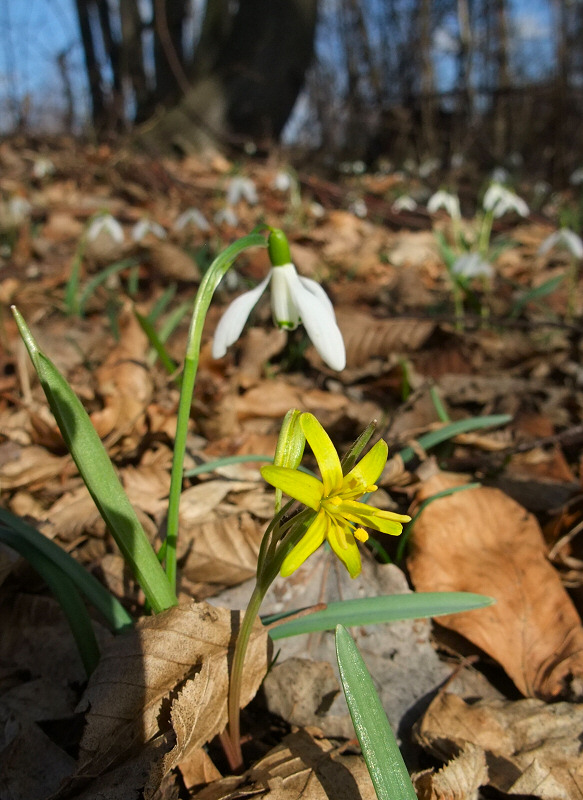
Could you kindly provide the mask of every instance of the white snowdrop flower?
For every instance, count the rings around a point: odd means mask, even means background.
[[[4,227],[18,227],[29,218],[32,210],[32,205],[26,198],[16,195],[9,198],[4,205],[4,214],[1,216],[5,217]]]
[[[492,183],[486,192],[483,199],[483,208],[487,211],[491,211],[494,217],[498,218],[510,212],[515,212],[524,217],[529,216],[529,208],[525,201],[509,189],[499,183]]]
[[[55,167],[52,161],[46,157],[40,157],[34,160],[32,170],[32,174],[35,179],[39,180],[55,173]]]
[[[242,198],[250,205],[255,205],[258,201],[258,197],[255,184],[251,179],[241,176],[235,176],[230,180],[227,192],[227,203],[231,206],[235,206]]]
[[[430,197],[427,203],[427,211],[432,214],[437,212],[442,207],[452,219],[459,220],[461,216],[459,200],[457,196],[444,190],[439,190]]]
[[[483,277],[492,278],[494,274],[494,270],[491,264],[483,259],[479,253],[476,252],[472,253],[467,253],[460,256],[456,259],[452,266],[452,274],[467,278]]]
[[[323,206],[319,203],[314,201],[310,204],[309,209],[310,215],[316,219],[322,219],[325,215],[325,210]]]
[[[229,206],[225,206],[217,211],[214,216],[214,222],[218,225],[225,224],[235,228],[239,223],[239,219],[233,208]]]
[[[206,232],[210,231],[210,226],[207,220],[199,209],[192,207],[181,213],[175,221],[173,227],[175,231],[180,231],[185,229],[188,225],[192,225],[201,231]]]
[[[271,281],[271,301],[274,323],[279,327],[289,330],[295,329],[302,322],[309,337],[323,360],[334,370],[341,371],[345,366],[345,349],[341,333],[337,325],[332,304],[322,287],[315,281],[298,275],[293,263],[272,267],[267,277],[253,289],[241,295],[231,303],[220,320],[215,333],[212,348],[213,358],[220,358],[225,355],[228,347],[239,339],[251,311]]]
[[[414,211],[417,207],[417,203],[411,196],[407,195],[401,195],[400,197],[396,198],[391,207],[393,211],[398,213],[402,211]]]
[[[276,263],[271,269],[266,278],[253,289],[242,294],[231,303],[219,321],[213,341],[212,354],[214,358],[221,358],[226,354],[227,348],[238,339],[251,312],[267,287],[271,282],[271,303],[274,322],[280,329],[293,330],[302,322],[310,339],[323,360],[334,370],[340,371],[345,368],[346,358],[343,338],[337,324],[332,303],[322,288],[316,281],[298,275],[294,264],[290,261],[286,263]],[[274,230],[269,236],[269,251],[272,262],[279,262],[283,258],[289,258],[289,246],[283,232]]]
[[[573,171],[574,172],[570,175],[569,182],[573,185],[579,185],[583,184],[583,167],[579,167]]]
[[[439,158],[434,157],[425,159],[419,166],[418,171],[419,176],[424,179],[428,178],[428,177],[439,169],[441,165],[441,162]]]
[[[544,255],[554,248],[562,248],[567,250],[577,259],[583,259],[583,239],[573,231],[567,228],[561,228],[548,236],[542,243],[538,250],[539,255]]]
[[[343,174],[350,174],[352,167],[351,162],[345,161],[339,163],[338,168],[339,172]]]
[[[287,192],[291,189],[292,185],[292,180],[290,175],[285,171],[281,170],[278,171],[273,180],[271,185],[273,189],[282,193]]]
[[[491,181],[495,183],[503,184],[509,180],[509,174],[507,169],[500,166],[494,168],[491,174]]]
[[[365,202],[362,198],[358,198],[352,202],[349,206],[349,210],[356,216],[361,219],[366,218],[368,214],[368,210],[367,206]]]
[[[132,239],[136,242],[140,242],[146,235],[151,234],[160,239],[166,238],[166,232],[162,226],[154,221],[146,219],[142,219],[135,223],[132,229],[131,234]]]
[[[87,241],[93,241],[102,234],[107,235],[114,242],[118,244],[123,244],[124,240],[124,234],[123,229],[119,222],[110,214],[106,213],[93,218],[87,230]]]
[[[363,175],[366,171],[366,163],[362,160],[357,160],[351,163],[351,170],[352,174],[357,175]]]

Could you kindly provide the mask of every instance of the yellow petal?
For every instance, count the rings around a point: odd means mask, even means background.
[[[261,474],[265,481],[308,507],[318,511],[324,490],[323,484],[314,477],[298,470],[282,467],[269,465],[261,468]]]
[[[327,514],[322,510],[317,515],[302,538],[288,554],[285,558],[280,569],[281,576],[286,577],[293,573],[323,542],[326,537],[326,531],[329,524],[329,519]]]
[[[330,438],[315,416],[309,413],[303,413],[300,419],[300,424],[308,442],[316,458],[322,477],[324,489],[324,496],[327,497],[334,492],[339,492],[342,486],[343,478],[340,461],[336,450]]]
[[[349,573],[351,578],[355,578],[360,574],[361,568],[361,561],[359,552],[353,534],[347,530],[339,531],[339,524],[333,521],[327,533],[327,538],[331,548],[346,567]]]
[[[379,440],[371,449],[353,468],[345,477],[343,482],[342,491],[346,490],[349,491],[355,486],[362,486],[362,494],[369,490],[368,487],[375,484],[382,472],[386,463],[388,454],[388,448],[384,440]]]
[[[364,526],[371,527],[381,532],[393,535],[399,535],[402,531],[402,523],[410,522],[410,517],[379,509],[369,505],[351,500],[346,500],[337,505],[337,513],[349,521]]]

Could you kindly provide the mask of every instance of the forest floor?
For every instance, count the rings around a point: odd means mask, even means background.
[[[578,206],[578,186],[561,192],[520,182],[513,187],[531,206],[527,217],[512,212],[494,221],[492,277],[468,279],[458,288],[464,313],[456,315],[451,278],[443,259],[477,239],[481,218],[478,183],[460,179],[461,238],[444,210],[429,214],[425,203],[440,183],[391,169],[372,174],[350,164],[334,180],[292,170],[281,157],[231,162],[219,155],[168,160],[66,141],[40,145],[8,140],[0,146],[0,469],[1,505],[69,553],[113,593],[138,622],[137,632],[114,636],[97,614],[93,623],[104,654],[89,683],[65,617],[43,581],[15,551],[0,544],[0,797],[9,799],[73,798],[374,797],[336,675],[333,631],[278,640],[279,657],[242,719],[247,772],[232,777],[216,736],[223,724],[231,609],[243,609],[251,593],[261,538],[273,513],[273,489],[262,480],[256,455],[272,460],[283,416],[292,407],[315,414],[342,454],[373,419],[389,447],[389,461],[371,503],[415,518],[404,545],[380,533],[362,552],[363,574],[353,581],[330,550],[323,546],[290,578],[277,578],[261,613],[285,613],[311,604],[393,593],[467,591],[495,598],[494,606],[457,615],[351,628],[400,742],[419,797],[436,799],[515,794],[550,799],[583,796],[583,624],[583,456],[583,281],[566,250],[538,251],[566,208]],[[206,318],[188,438],[178,546],[180,621],[176,610],[146,617],[143,598],[67,452],[8,307],[14,304],[85,406],[149,538],[159,547],[164,530],[179,394],[176,374],[163,368],[134,312],[149,316],[176,365],[182,362],[192,306],[201,276],[219,251],[261,223],[285,230],[298,273],[321,282],[332,300],[346,347],[347,368],[337,373],[324,364],[300,327],[291,334],[273,327],[267,295],[257,304],[241,337],[221,360],[211,358],[212,333],[231,299],[266,276],[270,264],[264,248],[245,251],[220,285]],[[423,447],[425,433],[493,415],[508,415],[496,424],[467,431],[431,447]],[[265,642],[259,637],[249,668],[258,687],[265,673]],[[121,227],[89,232],[98,215],[108,212]],[[393,202],[404,193],[417,199],[417,207],[400,212]],[[473,487],[424,503],[439,492],[467,484]],[[144,219],[161,226],[145,232],[134,227]],[[316,469],[308,448],[304,464]]]

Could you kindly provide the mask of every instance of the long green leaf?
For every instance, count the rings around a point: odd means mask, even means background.
[[[132,626],[132,618],[118,600],[90,573],[68,553],[33,527],[8,511],[0,507],[0,541],[12,548],[25,558],[36,568],[36,558],[43,558],[54,564],[77,588],[103,617],[112,630],[117,633]]]
[[[477,594],[462,592],[418,592],[333,602],[328,604],[326,609],[294,619],[288,622],[283,621],[269,630],[269,635],[275,640],[292,636],[324,630],[333,630],[339,623],[348,627],[399,621],[409,619],[429,618],[482,608],[490,605],[495,602],[492,598]],[[282,618],[281,614],[263,618],[263,623],[268,625]]]
[[[377,694],[371,677],[359,651],[350,635],[343,626],[339,625],[336,628],[336,651],[342,685],[356,734],[359,741],[366,764],[379,800],[416,800],[417,796],[382,704]]]
[[[96,505],[145,594],[152,609],[158,612],[177,604],[176,595],[167,578],[124,490],[111,461],[83,406],[53,363],[39,348],[20,313],[13,307],[15,319],[64,440]]]
[[[503,425],[511,421],[512,416],[507,414],[500,414],[481,417],[470,418],[457,421],[422,436],[417,440],[420,447],[426,450],[452,438],[460,434],[488,427],[494,427]],[[415,450],[410,447],[405,447],[399,454],[405,464],[415,456]]]

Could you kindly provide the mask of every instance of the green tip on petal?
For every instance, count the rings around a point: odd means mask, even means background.
[[[279,229],[272,229],[268,239],[268,252],[271,263],[274,267],[287,265],[291,263],[291,255],[288,241],[283,231]]]

